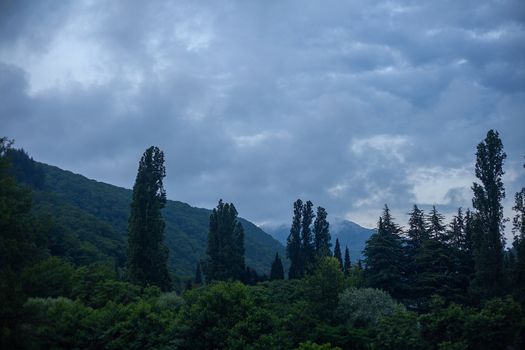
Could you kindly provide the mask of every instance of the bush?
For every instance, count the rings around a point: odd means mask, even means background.
[[[401,307],[387,292],[377,289],[366,288],[362,289],[355,289],[351,288],[344,291],[339,297],[339,303],[336,312],[338,319],[350,326],[361,327],[376,326],[382,317],[393,314],[395,310]]]

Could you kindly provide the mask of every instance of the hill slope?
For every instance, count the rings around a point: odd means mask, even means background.
[[[50,165],[36,162],[36,167],[45,180],[34,189],[34,211],[42,216],[50,218],[60,226],[53,230],[62,232],[53,232],[53,239],[57,241],[54,246],[59,254],[75,256],[77,264],[106,257],[115,257],[121,266],[125,261],[127,223],[132,194],[131,190],[99,182]],[[208,222],[211,211],[207,209],[196,208],[181,202],[168,200],[163,213],[166,223],[166,242],[170,252],[170,266],[175,273],[182,276],[193,276],[197,260],[204,258],[207,245]],[[284,255],[284,247],[269,235],[247,220],[241,219],[245,232],[246,264],[261,273],[268,273],[276,251]],[[20,169],[17,178],[28,177]],[[67,244],[68,238],[75,243]],[[18,159],[14,158],[15,168]]]
[[[335,239],[338,238],[340,242],[342,253],[344,254],[345,247],[348,246],[352,262],[354,262],[358,259],[362,259],[362,252],[369,237],[374,233],[373,229],[365,228],[349,220],[333,220],[330,224],[330,231],[332,238],[332,250],[335,244]],[[286,241],[290,231],[290,225],[280,225],[275,227],[267,226],[263,226],[262,229],[271,235],[284,245],[286,245]]]

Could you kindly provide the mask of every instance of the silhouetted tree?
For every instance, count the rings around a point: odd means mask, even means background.
[[[195,278],[194,280],[195,284],[200,285],[202,284],[202,276],[201,265],[199,261],[196,266]]]
[[[336,238],[336,241],[334,249],[334,256],[338,261],[340,265],[341,270],[343,271],[344,266],[343,265],[342,255],[340,245],[338,238]]]
[[[309,274],[312,273],[315,266],[315,253],[314,238],[312,232],[311,226],[314,218],[313,205],[312,201],[307,201],[303,206],[302,220],[301,225],[302,253],[302,265],[304,272]]]
[[[301,238],[301,223],[303,208],[303,204],[301,200],[297,199],[294,203],[294,214],[290,231],[287,241],[287,245],[286,250],[287,256],[290,261],[290,266],[288,275],[289,279],[301,278],[303,276]]]
[[[503,252],[503,208],[501,202],[505,197],[505,192],[502,179],[504,173],[503,166],[506,155],[503,151],[503,146],[497,131],[489,130],[485,139],[477,145],[475,175],[482,183],[474,183],[472,188],[474,193],[473,205],[476,210],[476,218],[479,222],[479,230],[475,232],[474,240],[476,243],[474,249],[475,273],[474,286],[477,294],[483,297],[489,297],[498,293],[502,284]]]
[[[345,249],[344,266],[344,273],[347,277],[348,276],[350,272],[351,266],[350,256],[348,247],[346,245]]]
[[[244,231],[241,223],[237,221],[238,212],[233,204],[225,203],[220,199],[217,208],[214,208],[210,217],[208,238],[207,259],[205,263],[205,277],[207,282],[216,280],[223,281],[231,279],[237,280],[242,279],[245,273],[244,256]]]
[[[165,291],[171,289],[171,283],[167,265],[168,257],[168,250],[164,243],[164,232],[165,224],[161,214],[161,210],[166,204],[166,195],[163,185],[163,180],[165,176],[164,155],[157,147],[152,146],[146,150],[140,161],[136,180],[134,185],[128,229],[128,274],[131,281],[142,286],[155,285]]]
[[[327,213],[325,209],[321,207],[318,207],[316,217],[314,224],[314,243],[316,255],[319,257],[327,256],[331,256],[331,250],[330,252],[331,242],[331,238],[329,230],[329,224],[327,220]]]
[[[284,279],[284,271],[281,259],[278,254],[277,252],[275,258],[272,263],[270,275],[270,280],[280,280]]]

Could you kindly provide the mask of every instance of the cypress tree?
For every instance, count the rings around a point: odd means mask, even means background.
[[[289,279],[301,278],[303,275],[302,259],[301,238],[300,234],[301,232],[301,223],[303,208],[303,204],[301,200],[297,199],[294,203],[294,214],[290,231],[290,233],[287,239],[287,245],[286,250],[287,256],[290,261],[290,266],[288,275]]]
[[[214,208],[210,217],[209,226],[207,256],[205,264],[205,275],[207,283],[214,280],[219,280],[223,281],[231,279],[237,280],[242,279],[245,272],[244,257],[244,231],[241,223],[237,221],[238,212],[233,204],[225,203],[220,199],[217,208]]]
[[[200,265],[201,265],[199,261],[196,266],[195,278],[194,281],[196,285],[201,285],[202,283],[202,274]]]
[[[282,262],[277,252],[276,255],[271,267],[270,280],[280,280],[284,279],[284,271],[283,267]]]
[[[348,247],[346,245],[345,249],[344,266],[344,273],[347,277],[349,275],[351,266],[350,256]]]
[[[155,285],[165,291],[170,289],[171,283],[167,265],[168,257],[168,250],[164,243],[164,232],[165,224],[161,214],[161,210],[166,204],[166,194],[162,184],[165,176],[164,155],[157,147],[152,146],[146,150],[140,161],[136,180],[134,185],[128,229],[128,274],[131,281],[142,286]]]
[[[399,225],[395,224],[389,210],[386,204],[382,215],[379,219],[377,232],[373,234],[366,243],[364,251],[366,268],[365,273],[367,283],[370,287],[383,289],[387,291],[394,297],[400,297],[405,295],[405,261]]]
[[[327,213],[325,209],[319,206],[317,210],[316,218],[314,224],[314,242],[315,252],[318,257],[331,256],[330,245],[331,247],[331,238],[329,230],[329,224],[327,220]]]
[[[340,265],[341,270],[343,270],[343,263],[341,250],[340,245],[338,238],[336,238],[336,241],[334,249],[334,256],[338,261]]]
[[[503,151],[503,146],[497,131],[489,130],[485,139],[477,147],[475,173],[481,184],[475,182],[472,187],[474,195],[472,200],[473,206],[476,210],[476,216],[479,221],[479,229],[475,234],[477,243],[474,248],[475,274],[474,285],[476,294],[483,298],[499,294],[502,283],[503,257],[503,240],[502,236],[503,226],[503,208],[500,202],[506,197],[502,179],[504,173],[503,166],[506,155]]]
[[[311,274],[315,267],[315,252],[314,241],[312,233],[311,225],[315,216],[313,210],[313,204],[311,201],[307,201],[303,207],[302,220],[301,224],[302,256],[302,266],[305,273]]]

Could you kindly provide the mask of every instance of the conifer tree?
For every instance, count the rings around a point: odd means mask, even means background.
[[[427,219],[428,223],[428,228],[429,236],[438,240],[438,241],[445,242],[446,240],[445,230],[446,228],[443,222],[444,220],[444,216],[438,212],[434,205]]]
[[[318,257],[331,256],[331,250],[330,252],[331,242],[331,236],[329,230],[329,224],[327,220],[327,213],[325,209],[319,206],[317,210],[316,218],[314,224],[314,240],[315,252]]]
[[[451,222],[447,231],[447,240],[452,247],[458,250],[465,250],[465,225],[462,210],[461,208],[458,208],[457,214],[453,217]]]
[[[270,278],[270,280],[280,280],[284,279],[284,271],[281,259],[278,254],[277,252],[276,255],[271,267]]]
[[[164,155],[157,147],[152,146],[146,150],[140,161],[136,180],[134,185],[128,229],[128,274],[131,281],[142,286],[155,285],[165,291],[170,289],[171,283],[167,265],[168,257],[168,250],[164,243],[164,232],[165,224],[161,214],[161,210],[166,204],[166,195],[163,185],[163,180],[165,176]]]
[[[301,278],[303,276],[301,238],[301,226],[303,207],[303,202],[298,198],[294,203],[294,214],[290,231],[290,233],[287,239],[287,245],[286,250],[287,256],[290,261],[290,266],[288,275],[289,279]]]
[[[315,252],[314,241],[311,226],[314,218],[313,205],[312,201],[308,201],[304,204],[303,209],[301,226],[302,254],[302,265],[305,273],[311,274],[315,267]]]
[[[478,230],[474,232],[474,239],[476,243],[474,247],[475,275],[474,283],[475,293],[483,298],[499,294],[499,290],[502,285],[503,253],[503,208],[501,202],[506,197],[502,179],[504,173],[503,166],[506,155],[503,150],[503,145],[498,133],[490,129],[485,139],[477,145],[475,174],[481,183],[475,182],[472,187],[474,195],[472,200],[473,206],[476,210],[476,219],[479,220]]]
[[[199,261],[196,266],[196,270],[195,277],[194,281],[196,285],[201,285],[202,283],[202,278],[201,265]]]
[[[428,229],[423,210],[419,209],[417,205],[413,205],[413,210],[409,214],[410,216],[408,221],[409,227],[407,232],[408,240],[408,244],[411,249],[415,249],[419,248],[424,241],[428,239]]]
[[[516,213],[513,219],[513,229],[512,229],[514,236],[513,246],[516,253],[513,275],[513,280],[515,281],[514,294],[523,305],[525,305],[525,186],[520,191],[515,194],[515,204],[513,209]]]
[[[406,288],[405,283],[405,261],[400,234],[400,228],[394,222],[389,209],[386,204],[382,215],[379,220],[377,232],[373,234],[366,243],[364,251],[366,268],[365,272],[368,285],[374,288],[380,288],[389,292],[392,296],[397,297],[403,296]]]
[[[215,280],[222,281],[231,279],[238,280],[242,279],[245,272],[244,257],[244,231],[241,223],[237,221],[238,212],[233,204],[225,203],[221,199],[218,204],[217,208],[214,208],[210,217],[208,239],[207,258],[205,264],[205,275],[207,283]]]
[[[338,238],[336,238],[336,241],[334,249],[334,256],[338,261],[340,265],[341,270],[343,270],[344,266],[343,265],[342,255],[340,245]]]
[[[351,266],[350,256],[348,247],[346,245],[345,249],[344,266],[344,273],[347,277],[348,276],[350,272]]]

